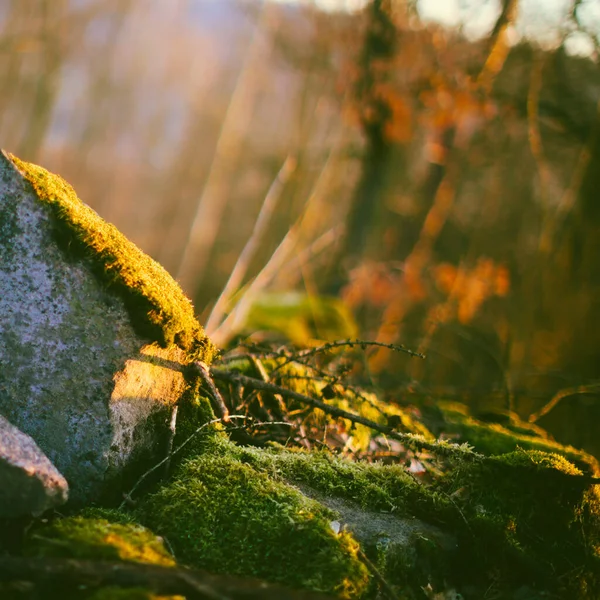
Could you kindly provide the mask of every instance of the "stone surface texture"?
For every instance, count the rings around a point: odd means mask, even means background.
[[[110,289],[95,276],[93,257],[70,255],[68,245],[60,244],[61,230],[56,227],[56,214],[40,198],[9,156],[0,152],[0,412],[22,431],[30,435],[69,482],[72,499],[77,502],[93,500],[107,482],[135,459],[156,453],[172,406],[187,387],[181,369],[186,353],[173,343],[161,348],[154,340],[141,336],[131,323],[131,315],[121,296]]]
[[[40,449],[31,437],[20,431],[0,415],[0,518],[10,518],[27,515],[38,515],[67,501],[68,495],[68,486],[67,482]]]

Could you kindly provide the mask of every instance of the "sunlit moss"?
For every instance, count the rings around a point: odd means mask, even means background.
[[[392,512],[398,514],[424,517],[436,519],[435,513],[449,506],[449,502],[436,495],[434,491],[419,484],[399,465],[386,465],[351,461],[333,456],[330,452],[322,451],[288,450],[278,445],[268,449],[258,449],[247,447],[233,447],[229,450],[241,461],[282,480],[305,484],[328,496],[347,499],[368,510]]]
[[[442,412],[445,422],[444,430],[448,433],[458,434],[460,441],[466,441],[479,452],[492,455],[499,455],[509,453],[519,449],[537,450],[550,453],[560,454],[581,468],[594,473],[600,473],[600,466],[594,457],[578,449],[555,442],[545,431],[522,421],[513,413],[507,414],[507,423],[484,423],[471,416],[466,405],[454,402],[439,402],[438,405]]]
[[[50,207],[56,220],[57,243],[69,248],[69,255],[87,258],[96,275],[109,287],[121,295],[129,312],[132,323],[142,335],[165,346],[175,343],[187,352],[191,358],[211,362],[216,350],[195,318],[192,304],[172,277],[156,262],[144,253],[113,226],[102,219],[89,207],[78,199],[73,189],[66,181],[38,166],[24,162],[14,156],[8,155],[22,174],[31,184],[41,202]]]
[[[120,517],[117,511],[111,511],[107,514],[112,520],[97,517],[75,516],[57,519],[51,523],[37,528],[30,533],[26,543],[27,554],[42,557],[51,557],[126,561],[155,564],[166,566],[175,566],[175,561],[165,548],[162,540],[146,528],[136,524],[125,516]]]

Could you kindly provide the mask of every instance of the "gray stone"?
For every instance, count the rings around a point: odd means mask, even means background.
[[[79,503],[94,499],[106,488],[106,482],[122,474],[125,467],[162,451],[160,440],[166,429],[171,408],[180,398],[187,386],[182,373],[186,352],[177,345],[157,342],[132,322],[132,310],[117,285],[109,285],[98,277],[98,264],[91,246],[88,253],[71,253],[75,244],[59,226],[60,204],[43,202],[41,192],[32,186],[37,177],[53,187],[51,194],[64,194],[94,229],[107,228],[101,232],[122,255],[130,252],[138,262],[120,269],[136,280],[135,266],[145,261],[152,263],[146,278],[158,277],[169,298],[182,293],[166,272],[76,198],[67,182],[34,166],[31,173],[10,155],[0,153],[0,412],[22,431],[30,435],[69,482],[72,500]],[[195,319],[191,336],[203,334]],[[160,305],[153,313],[163,315]],[[190,305],[183,308],[194,315]]]
[[[340,515],[339,527],[344,526],[365,546],[377,546],[396,551],[400,549],[404,551],[414,545],[414,539],[418,537],[430,540],[445,552],[454,552],[457,548],[457,542],[455,538],[430,524],[415,518],[409,518],[392,513],[367,510],[347,500],[337,497],[325,495],[308,486],[296,482],[292,484],[299,488],[302,493],[326,506]]]
[[[26,515],[38,515],[67,501],[68,495],[68,485],[66,480],[29,436],[20,431],[0,415],[0,518],[10,518]]]

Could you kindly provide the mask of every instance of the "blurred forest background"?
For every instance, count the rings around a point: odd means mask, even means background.
[[[598,62],[600,3],[596,0],[380,0],[298,3],[222,0],[0,0],[0,146],[67,178],[83,200],[172,272],[192,298],[210,334],[223,346],[244,333],[273,329],[293,342],[353,337],[403,344],[428,355],[425,361],[381,350],[370,355],[362,373],[401,404],[438,397],[462,399],[479,412],[515,409],[524,419],[539,412],[552,398],[561,400],[538,421],[559,439],[600,455],[600,72]]]

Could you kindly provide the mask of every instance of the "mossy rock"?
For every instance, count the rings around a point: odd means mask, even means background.
[[[38,555],[100,557],[122,560],[171,560],[155,533],[168,538],[180,563],[221,573],[250,576],[348,598],[377,598],[377,582],[365,566],[364,552],[401,598],[418,600],[425,589],[442,594],[454,590],[467,600],[477,600],[492,586],[498,598],[533,598],[555,597],[595,599],[600,591],[600,505],[598,487],[585,484],[577,467],[560,455],[522,450],[500,456],[483,458],[460,451],[455,457],[445,457],[446,467],[428,486],[418,482],[400,466],[352,462],[323,451],[290,450],[277,445],[269,448],[240,447],[213,430],[194,448],[201,453],[178,465],[172,479],[153,493],[140,498],[132,514],[109,510],[88,510],[78,517],[64,518],[31,532],[28,549]]]
[[[459,463],[440,482],[439,488],[459,506],[467,527],[465,539],[471,537],[468,554],[476,565],[485,556],[485,563],[503,573],[503,585],[509,588],[515,584],[535,583],[538,587],[561,597],[600,598],[600,486],[587,484],[580,470],[563,456],[535,450],[517,450],[482,460]]]
[[[72,188],[61,178],[4,152],[0,154],[0,328],[4,337],[0,353],[0,413],[23,432],[30,435],[70,484],[70,501],[81,504],[104,494],[110,482],[126,476],[127,470],[138,471],[145,461],[153,460],[163,448],[160,441],[168,435],[168,419],[172,406],[183,398],[192,384],[185,376],[185,366],[195,358],[210,363],[216,350],[194,316],[192,304],[165,270],[77,198]]]
[[[499,422],[485,422],[472,416],[467,406],[457,402],[441,401],[436,404],[441,411],[445,423],[444,432],[455,435],[456,441],[467,442],[477,451],[489,455],[500,455],[510,453],[519,449],[536,450],[553,454],[560,454],[580,468],[594,474],[600,474],[600,465],[596,458],[585,452],[572,447],[563,445],[553,440],[547,432],[538,426],[523,421],[514,413],[507,411],[496,413],[495,417]]]
[[[359,597],[370,582],[367,569],[357,556],[359,545],[348,533],[337,534],[331,527],[335,514],[285,482],[274,478],[235,456],[235,446],[224,439],[210,443],[211,450],[182,464],[173,481],[142,501],[138,513],[143,522],[169,538],[178,557],[185,563],[219,573],[227,573],[261,578],[295,587],[339,594],[344,597]]]
[[[174,344],[195,355],[197,359],[210,363],[214,355],[215,349],[195,317],[192,305],[179,286],[163,267],[144,253],[115,227],[105,221],[87,205],[80,201],[72,187],[62,178],[36,165],[22,161],[13,155],[4,152],[0,160],[13,163],[32,187],[39,201],[51,211],[54,222],[54,233],[57,241],[67,252],[70,260],[85,259],[104,285],[122,297],[127,307],[133,324],[149,340],[158,342],[163,346]]]
[[[418,483],[398,465],[354,463],[325,452],[292,451],[279,447],[264,449],[240,447],[220,437],[206,442],[205,453],[184,463],[171,483],[141,502],[138,518],[169,539],[184,562],[218,571],[260,577],[298,587],[331,592],[347,597],[374,597],[376,584],[367,577],[356,556],[359,545],[392,585],[407,598],[421,598],[422,588],[433,583],[433,590],[458,589],[465,598],[478,598],[491,584],[508,597],[529,585],[538,593],[552,593],[567,597],[596,598],[599,591],[600,506],[597,486],[586,485],[580,477],[581,472],[562,456],[536,451],[522,451],[484,459],[461,455],[449,460],[446,472],[427,486]],[[330,528],[337,523],[338,535]]]
[[[171,567],[175,566],[175,560],[165,547],[163,540],[146,528],[136,523],[130,515],[116,510],[93,509],[84,511],[81,515],[56,519],[49,523],[35,526],[29,531],[24,546],[25,555],[33,557],[59,558],[98,561],[134,562]],[[128,587],[108,586],[94,590],[89,590],[84,586],[78,590],[71,586],[62,590],[52,590],[52,597],[65,597],[84,600],[183,600],[183,596],[170,596],[158,595],[139,587]],[[25,598],[25,594],[14,594],[15,599]]]

